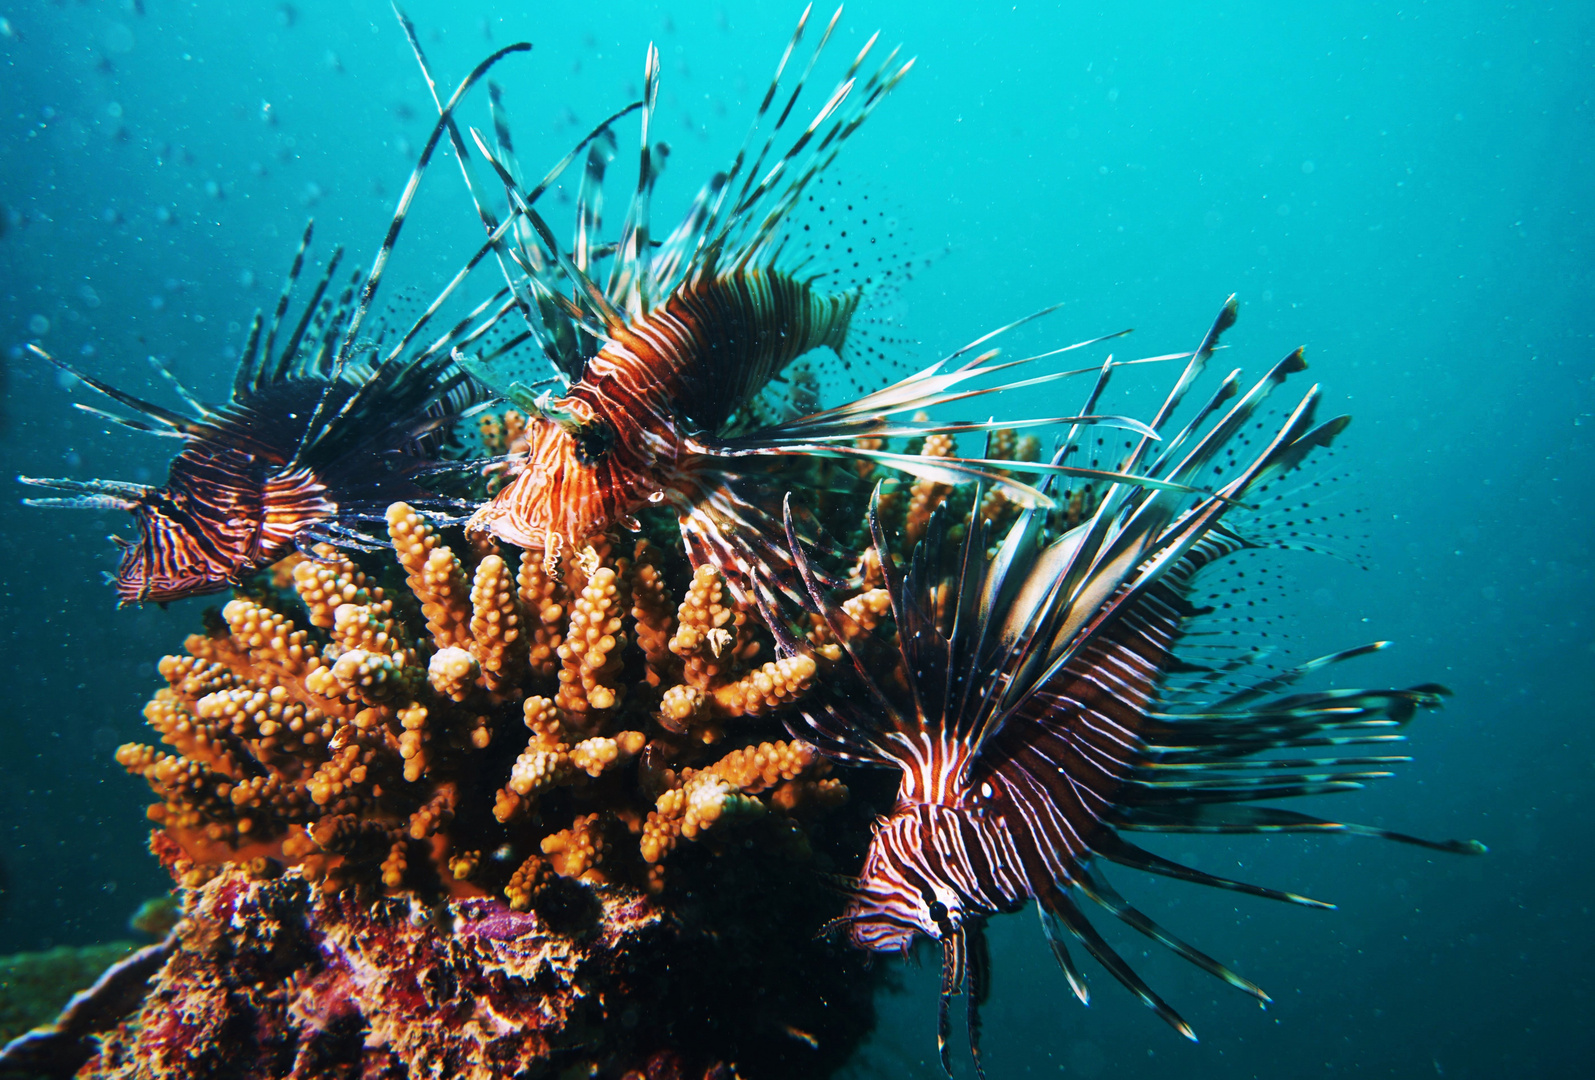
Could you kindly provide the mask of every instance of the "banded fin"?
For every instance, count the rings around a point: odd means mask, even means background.
[[[80,371],[50,354],[35,344],[29,343],[25,347],[29,353],[77,379],[103,395],[126,407],[134,410],[169,431],[186,438],[198,437],[204,430],[203,421],[190,418],[134,396]],[[87,408],[85,410],[137,430],[146,431],[157,430],[142,426],[137,422],[95,409]]]
[[[37,478],[18,475],[17,481],[25,485],[75,493],[74,497],[27,498],[22,501],[25,506],[65,509],[89,509],[93,510],[112,509],[131,511],[141,499],[149,495],[154,489],[148,485],[102,480],[81,481],[62,478]]]
[[[1065,929],[1117,980],[1182,1035],[1193,1042],[1198,1041],[1194,1031],[1182,1017],[1146,984],[1100,934],[1061,889],[1055,888],[1037,898],[1044,911],[1044,918],[1052,918]]]
[[[721,187],[721,191],[710,212],[708,218],[710,230],[718,226],[720,213],[731,184],[741,175],[756,132],[769,111],[779,89],[781,79],[794,51],[800,42],[812,8],[810,4],[805,7],[778,63],[773,77],[763,96],[750,126]],[[756,163],[748,169],[748,178],[743,187],[744,194],[769,150],[768,144],[759,154]],[[709,241],[709,229],[702,236],[692,261],[699,262],[698,255]],[[796,98],[795,93],[780,119],[783,124]],[[766,142],[773,145],[774,137],[773,131]],[[741,195],[734,201],[741,202]],[[712,258],[704,261],[712,263]]]
[[[209,419],[214,415],[212,410],[206,405],[183,384],[164,362],[152,355],[146,358],[151,366],[164,380],[173,391],[202,419]]]
[[[135,431],[160,437],[188,440],[191,436],[183,431],[177,431],[165,426],[158,426],[131,418],[80,402],[72,402],[71,407],[87,414]]]
[[[323,297],[342,257],[344,249],[340,246],[335,247],[324,272],[317,282],[301,316],[277,360],[273,365],[270,355],[271,342],[268,340],[266,353],[263,357],[263,366],[269,366],[270,370],[265,375],[266,382],[279,383],[287,376],[299,354],[306,331],[312,320],[317,314]],[[292,289],[294,276],[292,274],[286,287]]]
[[[943,957],[938,1001],[937,1040],[939,1060],[945,1074],[951,1078],[949,1054],[949,1038],[951,1033],[950,1010],[951,999],[962,991],[966,978],[967,957],[965,933],[961,929],[950,933],[945,933],[941,940]]]
[[[489,79],[488,86],[489,106],[496,144],[500,158],[518,182],[523,182],[520,167],[516,159],[513,143],[513,134],[506,107],[503,101],[503,90],[501,85]]]
[[[906,941],[905,925],[944,942],[944,969],[938,1023],[943,1062],[958,960],[936,897],[955,896],[966,916],[984,918],[1036,898],[1055,955],[1078,996],[1087,996],[1061,937],[1069,933],[1121,983],[1189,1039],[1192,1029],[1105,941],[1071,896],[1076,890],[1140,933],[1265,1004],[1265,992],[1129,904],[1093,868],[1097,858],[1186,881],[1310,907],[1332,906],[1306,897],[1207,874],[1144,851],[1120,835],[1135,830],[1208,833],[1331,832],[1363,834],[1457,854],[1483,853],[1478,841],[1432,840],[1265,806],[1259,800],[1352,790],[1408,759],[1403,755],[1341,753],[1344,746],[1386,742],[1420,710],[1440,705],[1447,691],[1436,683],[1391,690],[1336,689],[1272,696],[1325,666],[1383,649],[1379,642],[1337,652],[1264,677],[1205,705],[1168,702],[1162,692],[1171,673],[1208,670],[1180,660],[1175,648],[1187,623],[1205,614],[1188,593],[1206,567],[1258,547],[1224,522],[1254,488],[1293,469],[1345,429],[1345,418],[1317,422],[1318,388],[1308,389],[1258,447],[1245,450],[1260,403],[1305,365],[1297,350],[1244,392],[1232,374],[1149,465],[1149,449],[1234,317],[1233,297],[1222,309],[1150,428],[1119,464],[1185,490],[1111,483],[1086,521],[1042,548],[1046,515],[1026,509],[996,546],[983,522],[971,520],[956,562],[944,551],[950,514],[936,512],[904,567],[895,561],[873,499],[870,526],[895,638],[850,640],[787,512],[787,538],[815,610],[860,677],[837,687],[825,710],[811,706],[791,730],[842,761],[898,764],[904,775],[889,842],[873,845],[851,911],[855,942],[881,948]],[[1217,461],[1223,487],[1209,494],[1188,485]],[[1113,365],[1102,365],[1083,417],[1091,417]],[[1262,756],[1309,747],[1331,747],[1323,756]],[[1066,442],[1052,457],[1060,465],[1072,448]],[[1249,649],[1232,659],[1238,665],[1256,657]]]
[[[1270,997],[1258,986],[1172,934],[1127,901],[1103,879],[1085,871],[1076,877],[1073,884],[1090,899],[1142,934],[1158,942],[1192,964],[1255,998],[1264,1006],[1271,1001]]]
[[[258,375],[257,360],[263,326],[262,313],[258,308],[253,316],[239,364],[235,371],[231,395],[232,400],[239,400],[250,392]]]
[[[729,180],[725,172],[716,172],[701,188],[682,220],[661,244],[652,259],[652,275],[655,281],[665,283],[676,281],[702,239],[709,224],[713,204],[720,196]]]
[[[606,128],[591,144],[577,196],[575,236],[572,248],[572,262],[583,274],[593,274],[602,242],[601,237],[605,174],[616,153],[617,141],[612,129]]]
[[[359,332],[374,297],[427,167],[445,131],[454,130],[453,115],[464,97],[499,61],[512,54],[531,50],[531,43],[519,42],[500,48],[478,64],[461,82],[444,105],[402,193],[384,239],[359,291],[358,301],[344,329],[334,363],[335,376],[347,364],[355,348]]]
[[[1090,1006],[1090,994],[1088,986],[1068,951],[1066,941],[1061,931],[1065,929],[1062,923],[1050,913],[1045,904],[1038,903],[1036,907],[1044,935],[1056,961],[1063,972],[1072,992],[1083,1005]]]
[[[437,85],[426,59],[413,23],[395,0],[390,0],[393,12],[399,21],[441,120],[445,120],[449,136],[468,192],[485,232],[492,238],[492,247],[507,285],[515,295],[523,315],[531,327],[531,298],[520,290],[515,258],[505,242],[496,213],[484,200],[467,145],[452,117],[452,102],[447,107],[439,95]],[[513,175],[520,176],[512,155],[512,145],[496,85],[489,82],[490,106],[501,148]]]
[[[502,222],[498,224],[488,239],[454,276],[386,354],[383,362],[390,362],[396,359],[415,339],[468,276],[489,253],[497,250],[505,233],[516,225],[519,220],[519,214],[511,214]],[[495,294],[493,299],[498,300],[514,290],[507,288]],[[443,349],[439,341],[427,352],[436,353]],[[446,335],[447,340],[456,336],[456,332]],[[475,313],[479,315],[483,308],[479,307]]]
[[[1138,807],[1124,812],[1116,823],[1121,828],[1159,832],[1213,834],[1300,832],[1328,832],[1375,837],[1452,854],[1480,855],[1488,852],[1487,846],[1479,841],[1450,839],[1437,841],[1376,827],[1327,819],[1285,809],[1244,805],[1204,806],[1194,808],[1160,809]]]
[[[653,162],[657,152],[650,144],[650,131],[659,91],[659,57],[657,48],[650,43],[645,61],[644,84],[637,186],[628,210],[605,293],[631,321],[643,317],[654,300],[650,273],[651,253],[649,239],[651,194],[660,172]]]
[[[1392,644],[1388,641],[1377,641],[1326,655],[1296,666],[1223,699],[1217,706],[1222,709],[1231,709],[1293,684],[1312,672],[1331,665],[1384,650]]]
[[[702,442],[703,452],[726,459],[773,457],[830,458],[866,461],[938,483],[956,485],[977,481],[990,485],[1022,506],[1052,508],[1054,502],[1039,488],[1016,479],[1012,474],[1070,475],[1134,486],[1162,487],[1175,492],[1192,493],[1193,488],[1154,478],[1051,462],[1032,462],[952,456],[932,458],[855,445],[860,439],[966,433],[1069,423],[1074,429],[1096,425],[1124,428],[1155,440],[1156,432],[1132,418],[1115,416],[1070,416],[998,421],[902,421],[894,417],[994,393],[1033,386],[1100,370],[1096,367],[1049,374],[1006,386],[958,389],[968,381],[1002,372],[1040,357],[993,364],[996,351],[987,351],[953,368],[947,365],[995,336],[1057,309],[1055,305],[992,331],[918,373],[847,404],[729,438]],[[1055,349],[1039,356],[1051,356],[1101,343],[1129,332],[1122,331]]]
[[[958,350],[917,373],[847,403],[806,416],[767,431],[765,438],[771,441],[814,442],[870,437],[889,427],[888,417],[932,409],[964,400],[1066,379],[1098,368],[1080,369],[1054,373],[1018,384],[959,390],[955,389],[974,379],[992,376],[1039,358],[1035,357],[995,364],[989,363],[999,354],[993,349],[951,370],[946,366],[965,350]],[[1066,351],[1092,346],[1130,332],[1122,331],[1075,343],[1042,355],[1050,356]],[[1021,325],[1024,319],[994,333]],[[1137,431],[1152,430],[1137,422]]]
[[[1335,909],[1335,905],[1290,892],[1251,884],[1207,873],[1167,859],[1145,850],[1114,834],[1105,834],[1094,846],[1095,854],[1119,864],[1134,869],[1200,885],[1232,891],[1300,906],[1329,910]]]
[[[561,248],[548,224],[532,206],[526,194],[521,191],[514,178],[488,147],[478,132],[473,129],[471,133],[479,151],[496,171],[504,185],[513,205],[531,224],[547,255],[551,257],[578,288],[578,295],[606,325],[615,325],[623,322],[623,317],[593,278],[578,267]]]
[[[248,384],[252,387],[258,384],[258,380],[270,363],[275,350],[275,340],[304,264],[304,258],[313,235],[314,219],[310,219],[307,224],[271,318],[263,347],[258,355],[248,352],[239,371],[250,365],[254,370]]]

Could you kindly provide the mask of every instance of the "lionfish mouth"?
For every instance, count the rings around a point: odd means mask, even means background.
[[[911,922],[876,912],[869,915],[846,916],[846,936],[850,945],[866,951],[906,953],[918,938],[927,935],[925,928]]]

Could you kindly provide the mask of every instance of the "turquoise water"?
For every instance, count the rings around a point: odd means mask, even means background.
[[[1345,676],[1373,686],[1444,680],[1457,697],[1413,726],[1413,765],[1330,811],[1429,836],[1480,837],[1493,853],[1470,861],[1361,840],[1180,841],[1167,850],[1207,868],[1337,901],[1334,913],[1291,910],[1162,882],[1120,884],[1175,929],[1264,986],[1277,1001],[1269,1013],[1155,951],[1137,963],[1203,1036],[1188,1046],[1101,974],[1089,1010],[1074,1002],[1028,914],[995,921],[996,984],[986,1023],[992,1076],[1578,1075],[1592,1047],[1588,885],[1595,637],[1590,561],[1591,424],[1595,424],[1591,66],[1595,11],[1586,5],[1344,4],[1304,13],[1264,4],[967,5],[853,4],[837,32],[850,52],[876,27],[920,61],[844,155],[843,172],[889,200],[932,265],[901,292],[893,311],[932,355],[1046,303],[1068,301],[1039,338],[1062,342],[1134,325],[1126,356],[1189,349],[1230,291],[1243,302],[1223,363],[1253,372],[1302,343],[1331,403],[1356,415],[1341,460],[1355,463],[1370,571],[1318,556],[1292,556],[1301,636],[1322,652],[1380,637],[1397,646]],[[31,339],[131,390],[166,401],[143,357],[159,353],[204,397],[223,397],[250,312],[271,302],[307,215],[360,264],[370,259],[430,124],[430,103],[396,23],[381,3],[183,7],[152,0],[143,4],[17,4],[0,13],[0,295],[0,474],[157,479],[171,450],[69,410],[73,395],[16,347]],[[203,601],[116,613],[98,575],[112,566],[108,519],[0,506],[7,700],[0,717],[0,855],[7,876],[0,953],[109,938],[163,878],[142,850],[144,793],[109,760],[116,744],[139,736],[155,659],[194,627]],[[451,84],[491,49],[524,38],[537,47],[500,67],[524,162],[549,164],[602,115],[635,95],[650,39],[664,59],[659,133],[675,148],[656,206],[677,207],[734,152],[798,11],[795,5],[633,5],[492,14],[462,5],[412,5],[440,81]],[[479,239],[453,163],[438,162],[393,262],[394,282],[436,289]],[[934,970],[909,968],[860,1071],[933,1076]]]

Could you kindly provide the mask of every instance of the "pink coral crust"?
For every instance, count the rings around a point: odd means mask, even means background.
[[[584,1056],[579,1032],[602,1019],[605,998],[624,996],[630,953],[659,932],[662,920],[655,910],[620,891],[600,890],[581,936],[553,930],[541,916],[510,911],[499,902],[475,900],[428,910],[401,898],[372,902],[326,893],[296,873],[254,882],[232,868],[190,894],[175,956],[156,980],[139,1018],[110,1034],[87,1075],[195,1078],[211,1075],[225,1056],[228,1076],[455,1076],[473,1080],[492,1080]]]

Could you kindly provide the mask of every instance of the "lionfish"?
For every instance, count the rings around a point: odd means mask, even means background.
[[[1268,496],[1293,513],[1260,541],[1235,520],[1315,450],[1329,445],[1350,420],[1345,415],[1317,424],[1318,387],[1310,389],[1254,457],[1245,452],[1249,422],[1272,390],[1306,366],[1298,349],[1239,397],[1236,372],[1156,456],[1145,437],[1129,449],[1122,467],[1189,487],[1200,477],[1224,480],[1211,494],[1126,484],[1098,485],[1091,516],[1049,542],[1046,511],[1025,510],[1002,538],[978,520],[953,552],[945,516],[933,523],[905,569],[896,568],[874,504],[870,523],[897,633],[884,664],[831,600],[792,529],[788,536],[814,605],[857,669],[826,703],[788,721],[792,732],[843,762],[898,768],[902,774],[895,806],[878,824],[843,915],[831,925],[863,950],[900,951],[926,936],[943,948],[938,1041],[946,1069],[950,999],[966,994],[971,1050],[980,1071],[978,1007],[987,991],[986,920],[1036,900],[1046,936],[1072,990],[1085,1002],[1087,990],[1064,942],[1069,936],[1179,1032],[1195,1040],[1190,1026],[1106,943],[1076,902],[1082,896],[1214,976],[1266,1003],[1263,990],[1172,934],[1119,896],[1098,868],[1099,861],[1296,904],[1331,907],[1298,895],[1215,876],[1148,852],[1126,839],[1125,832],[1241,833],[1330,832],[1366,834],[1456,853],[1482,853],[1478,842],[1435,841],[1255,803],[1353,789],[1405,757],[1347,756],[1342,748],[1401,740],[1389,731],[1442,701],[1444,686],[1277,694],[1311,671],[1382,648],[1381,641],[1262,677],[1244,675],[1245,651],[1214,665],[1194,663],[1191,637],[1205,633],[1192,588],[1207,569],[1249,549],[1299,546],[1301,503]],[[1161,431],[1236,314],[1231,297],[1150,426]],[[1330,756],[1281,757],[1270,752],[1304,750]]]
[[[269,323],[257,311],[225,405],[204,404],[152,356],[151,361],[192,411],[189,415],[137,398],[31,347],[33,352],[141,417],[136,419],[78,403],[76,407],[128,428],[184,440],[164,485],[19,477],[22,483],[72,493],[65,497],[24,500],[29,506],[130,511],[139,531],[137,541],[113,536],[123,555],[113,581],[120,604],[167,601],[218,591],[297,548],[308,555],[319,542],[361,547],[369,543],[358,527],[396,498],[428,503],[418,470],[435,455],[451,423],[482,398],[480,389],[455,363],[455,357],[488,334],[514,305],[506,289],[484,301],[431,344],[413,349],[418,337],[492,246],[485,245],[391,346],[359,335],[426,166],[462,97],[501,57],[530,47],[520,43],[500,50],[473,70],[448,102],[410,178],[372,268],[353,277],[336,302],[327,296],[343,251],[336,249],[296,322],[284,322],[314,230],[308,225]]]
[[[575,237],[568,252],[532,204],[571,162],[570,155],[529,192],[522,184],[500,93],[492,94],[496,148],[473,128],[470,139],[502,183],[510,209],[508,222],[495,215],[474,176],[463,137],[454,145],[484,228],[500,240],[499,260],[554,374],[535,384],[510,383],[482,363],[467,368],[530,414],[526,451],[505,460],[514,478],[470,517],[467,528],[543,554],[547,563],[613,527],[640,528],[635,515],[649,504],[674,508],[690,560],[719,566],[737,594],[800,596],[782,540],[778,502],[766,509],[762,496],[785,489],[738,470],[781,458],[854,457],[947,483],[985,478],[1027,504],[1045,501],[1038,491],[979,459],[898,455],[857,445],[860,438],[980,430],[993,426],[893,419],[985,391],[955,388],[1016,363],[993,364],[993,351],[953,364],[988,336],[907,379],[836,408],[770,420],[759,415],[759,396],[803,354],[829,348],[846,364],[879,357],[873,345],[858,342],[859,315],[867,300],[906,269],[871,255],[871,212],[865,200],[825,194],[820,177],[844,145],[913,66],[893,50],[867,74],[865,67],[879,35],[869,37],[818,110],[782,152],[776,148],[842,13],[834,14],[782,104],[781,87],[810,15],[804,10],[733,163],[704,184],[684,218],[660,240],[652,233],[651,199],[668,147],[650,142],[660,74],[657,48],[647,52],[642,100],[607,119],[582,145],[589,150],[576,204]],[[638,179],[617,242],[600,239],[603,180],[618,145],[610,125],[635,107],[642,117]],[[853,218],[807,239],[798,224],[807,211]],[[428,84],[433,79],[412,26],[400,15]],[[1078,417],[1068,421],[1141,428],[1122,418]],[[775,114],[756,153],[757,132]]]

